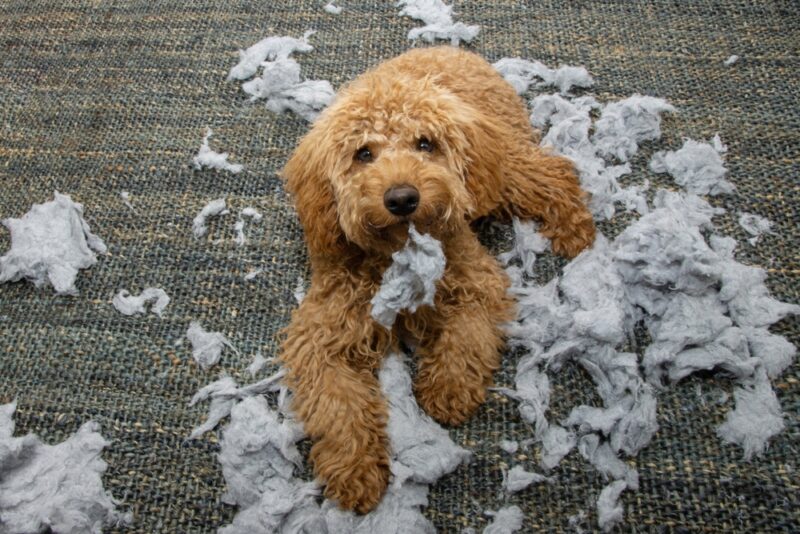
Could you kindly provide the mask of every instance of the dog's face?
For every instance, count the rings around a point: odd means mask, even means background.
[[[467,171],[475,141],[469,133],[475,130],[470,110],[458,98],[437,86],[434,80],[393,78],[390,83],[373,79],[347,87],[318,120],[288,163],[284,172],[289,191],[293,194],[311,253],[333,253],[342,240],[372,253],[390,253],[398,249],[406,239],[409,221],[419,229],[443,240],[450,233],[466,226],[475,201],[467,182]]]

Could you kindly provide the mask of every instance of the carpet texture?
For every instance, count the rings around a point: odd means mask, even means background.
[[[299,36],[314,28],[314,52],[297,56],[306,78],[329,80],[337,88],[367,68],[412,46],[405,33],[420,23],[399,16],[392,2],[342,1],[343,14],[332,16],[316,1],[49,2],[8,0],[0,4],[0,217],[21,217],[33,203],[49,201],[55,189],[84,204],[86,220],[110,248],[94,267],[78,274],[78,297],[60,297],[24,282],[0,285],[0,404],[18,398],[17,433],[36,432],[48,443],[59,442],[92,418],[113,443],[102,455],[109,465],[103,483],[136,519],[124,532],[212,532],[230,521],[236,510],[219,502],[224,489],[214,435],[187,443],[188,432],[203,419],[205,406],[187,408],[189,398],[223,369],[240,381],[250,381],[244,370],[255,352],[275,354],[277,332],[288,323],[297,278],[308,274],[299,223],[276,175],[308,125],[294,114],[272,115],[224,79],[242,49],[269,35]],[[683,136],[708,140],[718,132],[729,148],[726,160],[737,194],[712,200],[729,211],[718,219],[720,232],[739,239],[738,260],[766,268],[772,293],[788,303],[800,301],[800,229],[798,225],[800,158],[800,15],[794,2],[656,1],[607,3],[454,1],[456,20],[483,27],[470,48],[493,61],[505,57],[535,58],[549,65],[584,65],[595,77],[597,99],[608,102],[637,93],[667,98],[680,112],[664,117],[662,141],[645,144],[634,161],[637,182],[655,150],[680,148]],[[788,424],[763,457],[743,463],[740,448],[723,445],[714,433],[729,406],[716,401],[732,384],[720,377],[692,377],[660,395],[658,435],[636,459],[642,489],[624,494],[624,531],[800,531],[800,485],[797,474],[800,398],[800,366],[796,362],[775,384]],[[501,439],[523,439],[532,435],[512,401],[494,394],[473,419],[450,434],[475,452],[475,460],[433,486],[427,515],[443,533],[488,524],[481,511],[514,502],[526,512],[525,530],[568,531],[568,517],[584,509],[590,529],[596,526],[595,501],[604,481],[574,452],[555,470],[556,484],[535,486],[508,498],[498,499],[502,467],[519,464],[534,469],[537,450],[507,456],[497,445]],[[185,333],[192,319],[226,335],[242,354],[224,353],[220,367],[206,373],[193,362]],[[553,382],[551,419],[560,420],[578,402],[596,402],[589,377],[570,365]],[[149,285],[164,288],[172,299],[161,320],[153,315],[126,317],[110,306],[113,295],[123,287],[136,294]],[[190,167],[208,125],[215,131],[210,145],[246,168],[238,175]],[[192,219],[209,200],[225,196],[234,214],[211,220],[206,238],[192,237]],[[772,219],[774,232],[752,248],[736,221],[743,210]],[[249,205],[265,214],[263,222],[247,226],[248,246],[234,243],[236,213]],[[800,323],[790,318],[771,330],[800,343]],[[543,281],[557,273],[563,261],[549,257],[536,264]],[[509,354],[495,381],[511,385],[516,354]],[[495,251],[507,245],[508,234],[486,232],[483,237]],[[623,214],[601,228],[611,237],[630,221]],[[1,229],[0,252],[9,248],[9,232]],[[242,276],[255,267],[265,271],[247,283]],[[669,185],[664,176],[646,175],[657,185]],[[731,67],[722,64],[732,53],[742,57]],[[118,195],[129,190],[133,212]]]

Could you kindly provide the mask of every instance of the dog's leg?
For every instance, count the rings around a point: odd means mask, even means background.
[[[499,367],[501,352],[504,342],[501,325],[513,318],[513,304],[507,295],[508,279],[497,263],[480,245],[474,236],[470,236],[473,243],[453,246],[458,254],[448,255],[448,269],[438,290],[435,305],[407,321],[420,325],[414,335],[421,339],[417,352],[418,360],[418,371],[415,381],[415,393],[418,401],[425,411],[440,422],[456,425],[465,421],[485,399],[487,386],[491,385],[493,372]]]
[[[389,477],[388,439],[386,432],[387,409],[375,371],[390,342],[390,335],[380,327],[373,328],[368,316],[368,298],[362,298],[361,290],[345,277],[338,279],[328,274],[312,281],[312,287],[286,329],[281,358],[288,368],[287,383],[293,391],[293,410],[304,425],[306,433],[315,441],[310,455],[316,474],[326,483],[325,496],[334,500],[343,508],[365,513],[375,507],[384,493]]]
[[[521,218],[536,218],[542,220],[541,232],[552,241],[553,250],[558,254],[571,258],[594,242],[595,229],[592,217],[585,204],[586,193],[580,188],[574,165],[566,158],[550,154],[530,144],[522,144],[504,162],[502,189],[503,201],[499,208]]]

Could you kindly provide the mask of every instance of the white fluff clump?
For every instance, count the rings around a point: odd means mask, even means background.
[[[123,202],[130,210],[135,212],[136,211],[130,201],[130,193],[126,191],[121,191],[120,194],[121,199],[122,198]]]
[[[218,153],[210,149],[209,140],[213,133],[209,127],[203,141],[203,142],[197,154],[193,159],[194,167],[199,170],[205,167],[228,171],[234,174],[241,172],[244,167],[240,164],[233,164],[228,161],[229,153]]]
[[[78,534],[100,532],[103,527],[130,524],[133,514],[117,512],[117,502],[103,487],[102,476],[108,466],[101,458],[102,451],[109,444],[99,432],[99,425],[92,421],[85,423],[65,441],[55,445],[46,445],[34,434],[13,438],[14,427],[13,416],[16,409],[16,402],[0,406],[0,526],[3,532],[14,534],[50,531],[66,534]]]
[[[277,114],[287,110],[296,113],[309,122],[313,121],[318,115],[333,99],[334,89],[327,80],[301,80],[300,66],[290,55],[294,52],[308,52],[314,48],[307,41],[314,31],[307,31],[302,40],[286,37],[272,37],[265,39],[241,53],[240,63],[232,69],[228,79],[249,80],[242,84],[243,91],[251,96],[252,101],[264,99],[269,110]],[[264,68],[260,76],[250,80],[257,72],[259,67]]]
[[[733,192],[736,187],[724,178],[727,173],[722,156],[727,150],[717,134],[714,139],[712,144],[698,142],[691,139],[686,139],[682,148],[676,151],[663,151],[655,153],[650,162],[650,169],[656,173],[668,173],[674,178],[675,182],[691,193],[702,195],[708,194],[712,195],[729,194]]]
[[[240,211],[239,218],[235,224],[234,227],[236,234],[235,240],[238,246],[243,246],[246,242],[246,238],[244,232],[245,217],[256,223],[261,221],[263,217],[259,211],[251,207],[246,207]]]
[[[453,46],[458,46],[461,41],[470,42],[476,37],[480,30],[480,26],[475,25],[469,26],[460,22],[456,23],[453,21],[452,8],[440,0],[399,0],[396,5],[403,8],[399,14],[422,21],[426,26],[411,29],[408,34],[409,40],[415,40],[419,38],[429,43],[433,43],[437,40],[449,40]]]
[[[738,220],[739,224],[746,232],[752,236],[748,241],[752,246],[756,245],[764,233],[771,233],[771,229],[773,224],[770,220],[755,214],[745,213],[741,213]]]
[[[143,290],[139,296],[131,295],[125,288],[115,295],[112,301],[113,306],[121,313],[125,315],[143,314],[146,313],[145,305],[153,302],[151,312],[161,317],[163,311],[170,302],[170,298],[162,288],[150,288]]]
[[[232,523],[219,531],[225,534],[260,532],[331,532],[371,534],[376,533],[435,532],[433,526],[420,512],[421,507],[427,505],[427,485],[453,470],[470,457],[470,453],[454,444],[448,433],[420,410],[413,395],[408,371],[400,356],[390,355],[385,359],[380,374],[381,387],[388,403],[389,415],[387,428],[392,450],[391,470],[394,476],[386,494],[376,509],[364,516],[344,511],[328,499],[319,505],[317,484],[297,478],[294,471],[303,463],[296,444],[305,437],[301,426],[293,418],[289,409],[288,391],[277,384],[284,371],[249,386],[238,387],[231,377],[225,377],[203,388],[192,400],[192,404],[211,397],[211,407],[208,420],[194,430],[191,437],[195,437],[214,428],[222,418],[230,415],[232,421],[223,429],[219,458],[227,486],[222,502],[238,505],[240,509]],[[262,394],[278,391],[277,410],[272,409]]]
[[[34,205],[21,219],[8,218],[1,221],[11,233],[11,249],[0,258],[0,283],[28,279],[38,287],[50,283],[58,295],[76,295],[77,290],[74,284],[79,270],[89,268],[98,261],[95,252],[103,254],[108,250],[101,238],[91,232],[88,224],[83,218],[83,206],[72,201],[69,195],[62,195],[56,190],[53,201]]]
[[[323,8],[326,12],[334,15],[338,15],[342,13],[342,9],[343,10],[341,6],[337,6],[334,2],[328,2]]]
[[[493,521],[483,530],[483,534],[512,534],[521,529],[524,517],[522,510],[516,505],[502,508],[497,511],[488,511],[484,513],[493,517]]]
[[[212,201],[205,205],[194,219],[193,222],[193,233],[196,238],[202,237],[206,234],[207,230],[206,222],[208,218],[212,216],[223,215],[229,213],[226,207],[226,202],[224,198],[220,198]]]
[[[206,332],[198,321],[192,321],[187,331],[186,336],[191,343],[193,348],[192,356],[202,368],[206,369],[216,364],[220,359],[223,348],[226,346],[235,352],[237,352],[235,348],[225,336],[218,332]]]
[[[509,493],[516,493],[526,488],[532,484],[536,484],[544,482],[549,482],[550,478],[540,474],[526,471],[522,466],[517,465],[507,472],[503,471],[503,488]]]
[[[534,86],[539,88],[552,85],[558,87],[562,94],[567,94],[572,87],[587,88],[593,86],[594,80],[584,67],[561,66],[557,69],[552,69],[538,61],[530,61],[518,58],[503,58],[492,65],[514,88],[517,94],[524,94],[537,79],[542,80]]]
[[[663,99],[648,96],[634,95],[621,101],[608,104],[603,107],[600,117],[594,126],[592,141],[597,148],[598,154],[605,157],[615,157],[621,161],[625,162],[637,152],[639,142],[659,139],[661,135],[660,124],[660,114],[667,112],[674,112],[675,108]]]
[[[624,481],[617,480],[609,484],[602,490],[597,502],[598,525],[604,532],[608,532],[618,523],[622,520],[624,511],[623,507],[619,503],[620,495],[626,488]]]
[[[735,63],[740,59],[738,55],[731,55],[723,62],[725,66],[731,66]]]
[[[420,305],[432,305],[437,282],[444,273],[446,260],[440,242],[428,235],[419,234],[411,223],[409,227],[408,238],[404,248],[392,255],[393,261],[384,274],[380,288],[372,300],[372,317],[386,328],[391,328],[399,312],[406,309],[414,313]]]
[[[230,71],[227,80],[247,80],[256,74],[260,66],[266,61],[272,61],[282,59],[287,59],[295,52],[306,53],[312,51],[313,47],[309,44],[308,39],[315,32],[307,31],[301,39],[286,36],[280,37],[272,36],[264,39],[244,50],[239,50],[240,60]]]

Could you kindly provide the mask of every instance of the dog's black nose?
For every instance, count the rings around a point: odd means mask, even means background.
[[[408,215],[414,212],[418,206],[420,197],[418,190],[414,187],[410,185],[406,184],[392,187],[385,192],[384,197],[384,204],[388,211],[395,215],[400,216]]]

